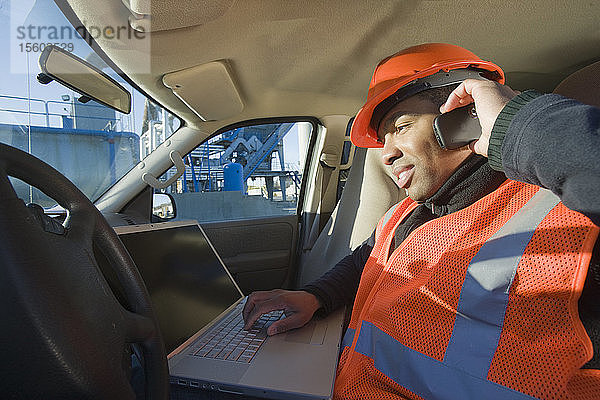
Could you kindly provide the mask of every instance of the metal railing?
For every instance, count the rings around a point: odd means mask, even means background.
[[[130,122],[128,118],[124,119],[120,117],[110,118],[105,116],[81,115],[75,115],[75,103],[71,101],[59,101],[38,99],[16,96],[4,95],[0,95],[0,112],[21,115],[39,116],[45,118],[45,127],[52,128],[66,128],[64,125],[67,119],[76,123],[77,120],[97,120],[108,121],[102,130],[118,132],[132,131],[129,126]],[[77,108],[98,109],[105,110],[107,107],[101,105],[77,103]],[[17,108],[4,107],[3,104],[12,101],[25,101],[25,107]],[[71,111],[65,109],[64,112],[55,112],[51,111],[52,105],[58,105],[63,108],[70,105]],[[31,110],[31,103],[43,105],[43,111]],[[51,117],[59,117],[61,124],[51,124]]]

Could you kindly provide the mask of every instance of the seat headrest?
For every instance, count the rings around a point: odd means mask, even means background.
[[[594,63],[579,70],[570,75],[566,78],[554,89],[554,93],[562,95],[566,97],[572,98],[580,102],[597,107],[600,107],[600,61]]]

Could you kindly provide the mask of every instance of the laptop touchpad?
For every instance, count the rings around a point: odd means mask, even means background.
[[[327,328],[327,325],[323,323],[318,323],[314,321],[310,321],[308,324],[301,328],[290,331],[286,334],[285,341],[290,342],[309,344],[321,345],[323,344]]]

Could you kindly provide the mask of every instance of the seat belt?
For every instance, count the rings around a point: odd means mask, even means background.
[[[320,204],[319,211],[321,212],[319,216],[319,225],[318,234],[322,231],[327,222],[330,217],[324,218],[322,212],[324,207],[325,201],[325,195],[328,189],[331,182],[331,177],[336,168],[336,165],[338,162],[339,155],[336,154],[322,153],[320,157],[320,164],[322,168],[322,178],[321,189]],[[329,216],[333,210],[326,212]]]

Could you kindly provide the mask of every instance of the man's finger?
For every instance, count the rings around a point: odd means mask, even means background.
[[[264,314],[272,311],[279,310],[283,309],[282,305],[278,302],[274,301],[272,299],[256,304],[245,321],[244,329],[248,329]]]
[[[249,315],[253,309],[255,304],[255,299],[253,295],[254,293],[250,295],[249,295],[247,299],[243,309],[242,314],[244,321],[246,321]]]
[[[245,304],[242,313],[242,315],[245,322],[248,318],[248,317],[255,307],[257,303],[258,303],[267,299],[265,296],[266,292],[252,292],[248,297]]]
[[[249,315],[257,303],[271,299],[277,295],[276,290],[270,291],[259,291],[251,293],[248,297],[243,309],[242,313],[244,321],[246,321]]]
[[[258,318],[263,314],[258,311],[256,307],[255,307],[245,320],[244,327],[245,331],[251,328],[252,326],[258,319]]]
[[[451,92],[448,98],[444,104],[440,108],[440,113],[445,113],[450,111],[454,109],[471,103],[473,100],[471,96],[467,91],[465,87],[465,82],[461,82],[461,84]]]
[[[467,105],[475,102],[474,91],[478,88],[490,87],[496,85],[497,83],[492,81],[475,79],[467,79],[462,82],[452,91],[447,100],[440,108],[440,112],[445,113],[459,107]]]
[[[479,140],[476,140],[471,142],[467,145],[470,150],[474,153],[476,152],[475,150],[475,146],[478,141]]]
[[[487,150],[489,145],[489,141],[483,141],[479,140],[473,144],[473,152],[482,155],[486,157],[488,156]]]

